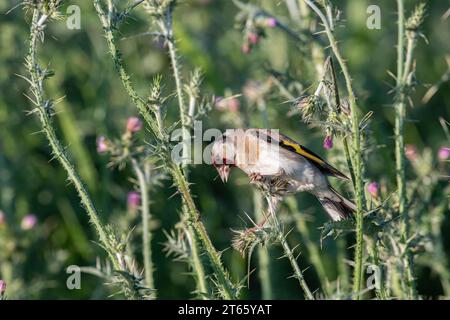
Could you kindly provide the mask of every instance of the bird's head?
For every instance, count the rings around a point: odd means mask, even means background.
[[[236,158],[235,153],[235,148],[233,143],[225,134],[215,141],[212,147],[211,154],[211,162],[218,172],[220,177],[223,182],[227,182],[231,169],[231,168],[235,166],[235,162]]]

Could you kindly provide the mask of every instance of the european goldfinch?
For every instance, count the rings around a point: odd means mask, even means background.
[[[344,179],[349,179],[345,175],[327,163],[319,156],[286,136],[279,134],[277,130],[253,129],[228,130],[213,143],[211,151],[211,162],[217,170],[222,181],[227,182],[232,167],[237,167],[244,171],[250,178],[252,182],[266,190],[271,196],[278,197],[298,192],[306,191],[315,195],[329,215],[333,221],[338,221],[350,217],[356,209],[354,204],[336,192],[328,183],[326,176],[332,176]]]

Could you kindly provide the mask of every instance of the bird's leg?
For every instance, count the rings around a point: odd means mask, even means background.
[[[250,179],[251,184],[252,183],[257,183],[261,182],[264,178],[260,173],[254,172],[255,173],[251,173],[248,175]]]

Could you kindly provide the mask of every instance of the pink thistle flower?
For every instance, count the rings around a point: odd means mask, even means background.
[[[5,216],[4,212],[2,211],[0,211],[0,226],[4,224],[6,219]]]
[[[248,35],[248,39],[251,44],[257,44],[259,40],[259,36],[255,33],[254,32],[250,32]]]
[[[240,102],[237,98],[233,98],[228,100],[228,110],[235,113],[239,111],[240,107]]]
[[[277,19],[272,17],[268,18],[267,18],[264,22],[267,27],[272,28],[276,27],[278,23]]]
[[[217,110],[222,111],[226,110],[226,100],[222,97],[220,96],[215,98],[215,103],[214,105]]]
[[[128,207],[130,211],[134,211],[137,210],[141,203],[141,196],[138,192],[134,191],[132,191],[128,193],[127,197],[127,201]]]
[[[217,110],[222,111],[238,112],[240,108],[240,101],[236,98],[229,98],[217,97],[215,101],[215,106]]]
[[[108,149],[107,139],[103,136],[99,136],[97,139],[97,152],[99,153],[103,153],[107,152],[109,148]]]
[[[406,158],[410,160],[411,161],[415,161],[418,157],[418,151],[416,146],[415,145],[407,144],[405,147],[405,154]]]
[[[379,188],[379,184],[376,182],[372,182],[368,184],[367,189],[370,195],[375,198],[378,198]]]
[[[248,43],[244,43],[241,48],[242,53],[247,54],[249,54],[251,52],[251,48],[249,44]]]
[[[24,216],[21,222],[21,226],[22,230],[29,230],[33,229],[36,225],[38,221],[36,215],[32,214],[27,214],[29,215]]]
[[[128,132],[134,133],[140,131],[142,128],[142,121],[137,117],[129,117],[127,120],[126,128]]]
[[[324,149],[328,150],[332,148],[333,148],[333,139],[331,135],[327,135],[324,140],[323,145]]]
[[[5,291],[6,293],[6,288],[7,286],[5,281],[1,279],[0,280],[0,296],[4,295]]]
[[[446,147],[441,147],[438,152],[438,156],[439,160],[444,161],[449,159],[450,157],[450,148]]]

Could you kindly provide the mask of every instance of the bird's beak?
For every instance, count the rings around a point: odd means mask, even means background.
[[[217,170],[222,181],[225,183],[227,182],[230,172],[230,166],[228,165],[222,165],[217,167]]]

